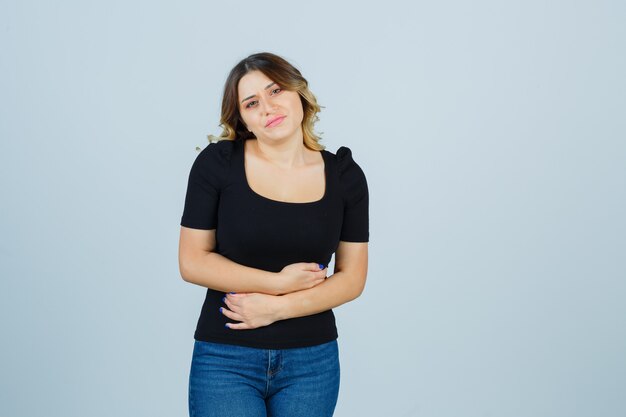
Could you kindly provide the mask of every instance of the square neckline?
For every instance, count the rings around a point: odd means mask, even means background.
[[[257,198],[277,204],[299,206],[303,206],[317,204],[324,202],[329,194],[329,179],[328,170],[329,172],[327,157],[324,150],[320,150],[324,166],[324,192],[322,197],[318,200],[307,202],[298,202],[282,201],[269,198],[258,193],[252,189],[248,181],[245,166],[245,144],[246,140],[242,140],[240,165],[241,172],[243,176],[243,181],[248,191]]]

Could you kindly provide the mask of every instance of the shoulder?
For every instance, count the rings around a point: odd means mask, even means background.
[[[361,167],[355,160],[351,149],[345,146],[341,146],[336,152],[335,157],[340,177],[344,178],[348,178],[361,177],[364,179],[365,175]]]
[[[227,178],[231,163],[231,159],[233,151],[235,145],[234,141],[228,140],[222,140],[209,143],[205,148],[200,151],[192,165],[190,175],[195,180],[203,183],[220,184]]]
[[[230,161],[235,144],[235,140],[218,140],[220,141],[210,143],[202,150],[198,156],[198,158],[211,160]]]
[[[229,167],[233,151],[235,145],[235,141],[229,140],[221,140],[219,141],[210,143],[203,149],[200,152],[195,159],[194,166],[199,169],[210,170],[214,171],[217,170],[222,170]]]
[[[356,162],[351,149],[345,146],[341,146],[336,152],[335,157],[339,175],[340,182],[344,191],[344,195],[348,197],[348,199],[355,194],[360,194],[367,193],[367,182],[365,174],[360,165]]]

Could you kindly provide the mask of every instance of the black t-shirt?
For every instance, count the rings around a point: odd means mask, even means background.
[[[216,252],[239,264],[278,273],[287,265],[298,262],[314,262],[328,265],[340,241],[365,242],[369,241],[368,190],[366,178],[361,168],[352,158],[351,149],[341,146],[335,154],[325,150],[321,151],[325,165],[325,193],[319,201],[301,203],[283,202],[264,197],[252,190],[247,181],[244,168],[244,142],[239,140],[222,140],[208,145],[197,156],[190,171],[181,225],[190,228],[207,230],[216,229]],[[196,340],[269,349],[278,349],[311,346],[331,341],[337,338],[337,331],[332,310],[308,316],[278,321],[268,326],[246,330],[226,329],[225,323],[233,321],[218,311],[225,293],[208,288],[194,335]]]

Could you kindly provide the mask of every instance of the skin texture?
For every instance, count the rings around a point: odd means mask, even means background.
[[[181,274],[186,281],[229,293],[224,299],[224,307],[220,307],[220,312],[233,321],[226,325],[233,330],[243,330],[266,326],[278,320],[306,316],[328,310],[355,299],[362,293],[366,281],[368,261],[368,242],[340,242],[335,255],[335,272],[326,279],[328,269],[306,262],[288,265],[273,279],[267,279],[272,273],[239,265],[214,252],[215,244],[215,230],[198,230],[181,227],[179,258]],[[304,147],[302,127],[303,109],[298,92],[283,90],[260,71],[251,71],[242,78],[238,86],[239,109],[243,122],[258,139],[246,141],[246,172],[251,188],[261,195],[280,201],[305,202],[318,200],[323,193],[323,161],[320,153]],[[267,122],[277,116],[286,116],[279,126],[267,127]]]
[[[241,78],[238,87],[239,101],[239,110],[244,124],[259,140],[259,144],[263,150],[269,152],[272,160],[276,160],[282,163],[291,162],[303,152],[304,146],[302,142],[303,135],[301,125],[303,118],[303,109],[299,94],[294,91],[284,90],[260,71],[251,71]],[[271,127],[266,127],[267,121],[277,116],[287,116],[279,126]],[[292,152],[285,153],[288,148]]]

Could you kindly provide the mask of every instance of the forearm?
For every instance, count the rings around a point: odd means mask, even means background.
[[[205,252],[179,265],[182,278],[187,282],[192,283],[222,292],[256,292],[275,295],[279,294],[278,281],[275,273],[241,265],[231,260],[216,252]]]
[[[287,294],[280,296],[280,299],[278,315],[280,320],[311,315],[319,313],[334,308],[357,298],[363,292],[365,281],[365,277],[360,278],[340,271],[334,274],[320,284],[312,288]]]

